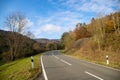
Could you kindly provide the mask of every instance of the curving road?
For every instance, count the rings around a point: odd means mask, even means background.
[[[41,60],[43,72],[45,80],[120,80],[120,70],[113,69],[109,68],[99,65],[85,61],[76,59],[60,54],[60,51],[51,51],[46,53],[42,56]]]

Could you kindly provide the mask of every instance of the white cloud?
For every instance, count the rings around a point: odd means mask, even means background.
[[[82,15],[79,13],[68,11],[63,11],[65,12],[59,11],[61,12],[57,12],[50,16],[45,18],[46,17],[37,17],[38,20],[36,22],[38,27],[39,25],[39,28],[34,29],[34,33],[36,36],[37,37],[41,37],[42,34],[45,35],[47,34],[52,36],[53,35],[58,34],[58,35],[62,35],[63,32],[67,32],[74,29],[77,23],[84,21],[89,21],[84,19],[86,19],[85,17],[83,20],[83,15]],[[60,37],[62,36],[58,36]],[[46,34],[43,34],[44,33]]]
[[[65,31],[67,30],[63,27],[52,24],[47,24],[43,25],[37,29],[35,30],[39,33],[37,34],[46,33],[60,33]]]
[[[115,11],[115,9],[116,11],[119,5],[119,0],[57,0],[59,1],[50,0],[48,1],[51,2],[52,5],[60,9],[57,10],[59,11],[54,11],[50,13],[51,15],[44,17],[37,16],[37,26],[39,26],[39,28],[34,29],[34,31],[37,36],[37,37],[45,35],[53,36],[54,33],[54,35],[57,34],[61,34],[66,31],[72,30],[74,29],[76,24],[80,22],[84,22],[89,23],[90,19],[93,17],[98,17],[95,15],[102,13],[103,15],[108,14]],[[65,8],[66,9],[61,8],[61,6]]]
[[[74,9],[75,8],[78,10],[80,10],[88,12],[96,12],[94,13],[104,12],[104,11],[108,14],[114,11],[113,7],[117,7],[114,1],[108,0],[90,0],[92,1],[84,2],[81,6],[79,5],[75,5]]]
[[[49,33],[57,32],[61,32],[62,28],[59,26],[51,24],[45,24],[44,26],[40,28],[42,30],[40,31],[47,32],[51,32]]]
[[[79,11],[92,12],[98,13],[103,11],[104,12],[105,10],[106,14],[108,14],[116,10],[117,9],[120,9],[120,4],[119,6],[120,2],[119,0],[58,0],[59,3],[57,4],[64,6],[68,9],[76,11]],[[52,0],[49,1],[54,2]],[[116,9],[114,9],[115,7]]]
[[[55,25],[56,24],[45,24],[40,27],[34,30],[34,35],[35,33],[36,37],[40,38],[38,37],[47,37],[45,36],[49,37],[48,36],[50,37],[56,35],[60,35],[56,37],[59,37],[59,39],[61,34],[62,36],[62,33],[68,30],[67,28]]]

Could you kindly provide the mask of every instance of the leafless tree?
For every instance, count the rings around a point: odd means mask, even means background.
[[[118,12],[112,16],[113,24],[114,24],[114,28],[118,36],[118,33],[120,36],[120,12]]]
[[[35,38],[34,34],[32,32],[28,31],[25,35],[30,38],[33,39]]]
[[[20,42],[24,40],[20,40],[22,39],[18,36],[24,32],[27,22],[26,18],[25,17],[22,13],[18,12],[14,12],[14,13],[9,14],[6,18],[4,26],[10,31],[12,32],[9,34],[8,43],[10,48],[11,60],[15,60],[15,55],[19,53],[20,52],[18,52],[20,48],[19,44],[22,43]]]

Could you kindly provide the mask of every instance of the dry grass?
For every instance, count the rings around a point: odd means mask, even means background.
[[[67,52],[65,54],[76,57],[76,58],[83,59],[85,60],[94,62],[100,64],[112,67],[119,69],[120,69],[120,54],[118,53],[113,52],[111,49],[103,50],[101,50],[99,51],[96,43],[94,42],[92,41],[94,40],[91,40],[89,41],[82,45],[83,46],[78,49],[74,49],[76,48],[70,50]],[[107,65],[106,62],[106,55],[110,56],[109,57],[109,63],[111,64]]]

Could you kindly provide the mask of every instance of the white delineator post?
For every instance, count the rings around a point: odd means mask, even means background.
[[[106,55],[106,64],[109,64],[108,55]]]
[[[31,57],[31,65],[33,69],[34,67],[34,61],[32,55]]]

